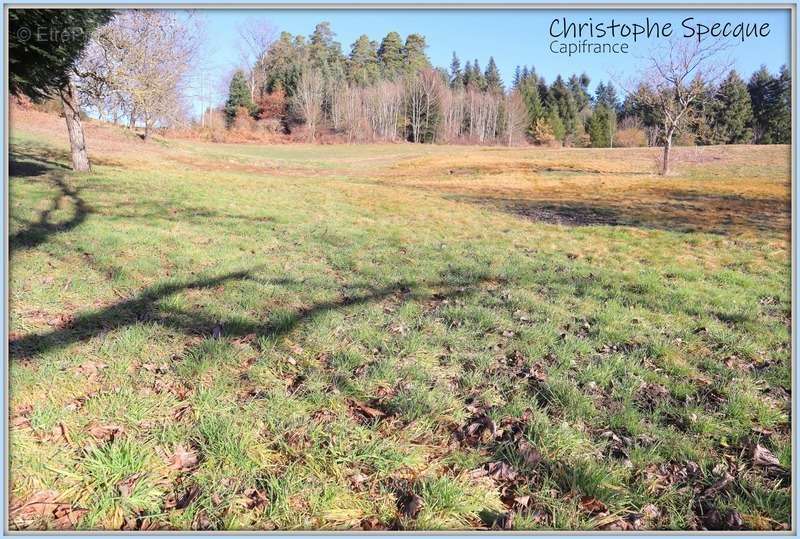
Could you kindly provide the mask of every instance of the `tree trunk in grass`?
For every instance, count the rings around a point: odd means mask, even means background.
[[[669,163],[673,134],[673,130],[668,130],[665,139],[663,151],[662,165],[661,170],[661,175],[667,175],[669,172]]]
[[[91,170],[90,164],[86,147],[85,139],[80,117],[80,113],[75,93],[75,88],[72,82],[68,82],[59,92],[63,107],[64,114],[67,126],[70,144],[71,156],[73,170],[77,172],[87,172]]]

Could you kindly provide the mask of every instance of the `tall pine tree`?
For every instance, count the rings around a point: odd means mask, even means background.
[[[752,142],[752,131],[751,127],[753,118],[750,95],[747,86],[736,71],[732,70],[721,84],[712,105],[713,116],[711,122],[714,142],[724,144],[740,144]]]
[[[255,106],[252,100],[245,74],[240,68],[234,74],[231,80],[229,88],[229,95],[226,101],[224,109],[227,127],[230,127],[233,123],[239,110],[242,109],[246,110],[248,114],[253,114],[255,110]]]
[[[425,51],[427,47],[425,37],[419,34],[410,34],[406,39],[403,49],[403,57],[406,74],[414,74],[420,71],[431,67],[430,61]]]
[[[377,47],[375,43],[369,40],[368,35],[361,35],[351,46],[351,52],[347,63],[348,79],[355,84],[362,86],[366,86],[374,83],[380,78],[380,67],[378,62]]]
[[[399,76],[404,71],[404,58],[403,43],[400,36],[397,32],[389,32],[383,39],[378,49],[378,58],[384,78],[393,79]]]
[[[449,79],[450,87],[454,89],[464,87],[463,73],[462,73],[460,60],[454,51],[452,54],[452,58],[450,66]]]
[[[491,92],[503,92],[503,85],[499,71],[495,62],[494,58],[490,56],[484,75],[487,90]]]

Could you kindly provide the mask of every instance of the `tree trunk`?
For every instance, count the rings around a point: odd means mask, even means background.
[[[667,175],[669,172],[669,162],[672,140],[672,133],[668,133],[665,139],[663,154],[661,175]]]
[[[91,170],[78,106],[74,86],[72,82],[68,82],[59,92],[63,107],[64,114],[67,126],[70,144],[71,156],[73,170],[77,172],[87,172]]]

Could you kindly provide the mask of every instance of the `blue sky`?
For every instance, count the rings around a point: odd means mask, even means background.
[[[744,43],[729,37],[731,45],[726,54],[740,73],[747,77],[763,63],[774,72],[783,64],[790,64],[790,12],[786,10],[750,9],[690,10],[591,9],[583,10],[562,9],[546,10],[345,10],[325,9],[303,10],[205,10],[200,12],[206,33],[204,41],[207,60],[204,64],[216,74],[216,99],[222,99],[222,76],[228,76],[239,62],[238,29],[249,18],[268,19],[277,30],[309,35],[318,21],[328,20],[345,52],[349,52],[350,44],[364,33],[377,42],[390,31],[398,31],[403,37],[412,32],[423,33],[429,46],[427,51],[434,65],[448,66],[454,50],[463,63],[476,58],[484,69],[490,55],[494,57],[505,81],[510,82],[517,65],[531,65],[550,82],[558,75],[585,72],[592,78],[592,88],[601,80],[633,78],[642,62],[642,56],[664,41],[657,38],[641,39],[636,42],[619,38],[587,39],[591,42],[629,42],[629,54],[578,54],[570,57],[549,51],[552,38],[549,30],[552,19],[566,17],[571,21],[586,22],[591,17],[594,23],[603,22],[642,23],[646,17],[661,24],[672,22],[674,35],[683,36],[682,20],[689,16],[709,26],[716,22],[770,24],[768,37],[747,38]]]

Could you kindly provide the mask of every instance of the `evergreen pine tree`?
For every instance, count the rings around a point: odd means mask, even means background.
[[[531,127],[544,117],[545,112],[543,108],[543,104],[539,94],[538,84],[536,78],[528,76],[520,82],[519,91],[526,108],[528,114],[529,124]]]
[[[753,74],[748,84],[748,89],[751,99],[751,104],[753,116],[753,125],[755,140],[758,143],[772,143],[771,125],[773,124],[772,117],[774,113],[774,82],[772,76],[763,64],[760,69]]]
[[[747,143],[752,140],[752,133],[751,126],[753,118],[750,95],[746,85],[736,71],[732,70],[721,84],[716,94],[716,98],[712,103],[712,116],[711,120],[714,143],[733,144]]]
[[[430,61],[425,51],[427,47],[425,37],[419,34],[410,34],[407,38],[403,50],[403,57],[406,73],[410,74],[414,74],[424,69],[432,67]]]
[[[482,91],[486,89],[486,81],[481,69],[478,60],[474,59],[472,66],[473,71],[472,76],[472,81],[476,88]]]
[[[454,89],[463,87],[464,83],[463,78],[463,74],[461,68],[460,60],[454,51],[452,55],[452,58],[450,66],[449,81],[450,87]]]
[[[773,111],[770,117],[770,127],[771,139],[773,143],[782,144],[791,144],[791,75],[787,66],[783,65],[780,69],[779,74],[774,80],[773,85]]]
[[[334,41],[335,33],[331,30],[329,22],[325,21],[318,23],[309,39],[308,52],[308,56],[312,66],[320,71],[320,72],[327,80],[339,80],[343,78],[345,74],[344,59],[341,49],[340,43]]]
[[[109,21],[113,16],[113,11],[97,9],[8,9],[8,63],[9,86],[12,93],[25,95],[35,101],[40,101],[50,97],[60,96],[69,137],[72,166],[75,171],[86,172],[91,169],[85,141],[76,89],[71,77],[75,65],[94,30]],[[37,29],[46,29],[59,35],[67,35],[66,39],[36,39]],[[32,30],[34,39],[30,39]]]
[[[579,76],[577,75],[572,75],[568,81],[568,85],[573,97],[577,113],[590,105],[590,97],[588,92],[588,88],[590,81],[589,77],[584,73]]]
[[[515,69],[512,88],[515,89],[519,89],[520,85],[522,81],[522,76],[521,69],[519,65],[517,65]]]
[[[352,82],[358,85],[365,86],[376,82],[380,76],[380,69],[378,61],[377,50],[376,44],[368,39],[368,35],[361,35],[351,46],[351,52],[347,63],[348,79]]]
[[[465,87],[469,87],[475,84],[475,82],[473,79],[474,75],[474,71],[473,71],[471,62],[468,60],[464,68],[463,77],[463,83]]]
[[[607,85],[601,81],[598,85],[595,92],[595,105],[603,105],[612,111],[616,114],[620,113],[621,107],[617,94],[616,89],[610,81]]]
[[[493,57],[490,56],[484,76],[487,90],[493,92],[503,92],[503,85],[498,68]]]
[[[389,79],[394,79],[403,72],[404,66],[403,44],[400,35],[396,32],[389,32],[383,39],[378,49],[378,57],[383,76]]]
[[[240,69],[235,72],[231,80],[229,88],[229,95],[225,104],[224,111],[225,112],[226,124],[230,127],[235,119],[238,111],[242,108],[246,110],[249,114],[253,114],[255,110],[255,106],[252,100],[250,92],[244,72]]]
[[[566,130],[557,108],[553,106],[548,108],[546,118],[555,139],[563,143],[566,135]]]
[[[596,148],[611,147],[613,132],[615,126],[614,115],[613,111],[605,105],[597,105],[591,115],[587,118],[585,127],[586,131],[590,138],[591,146]]]
[[[578,118],[578,110],[576,106],[573,94],[564,82],[560,75],[559,75],[551,86],[549,97],[553,107],[557,112],[563,125],[566,134],[576,134]]]

